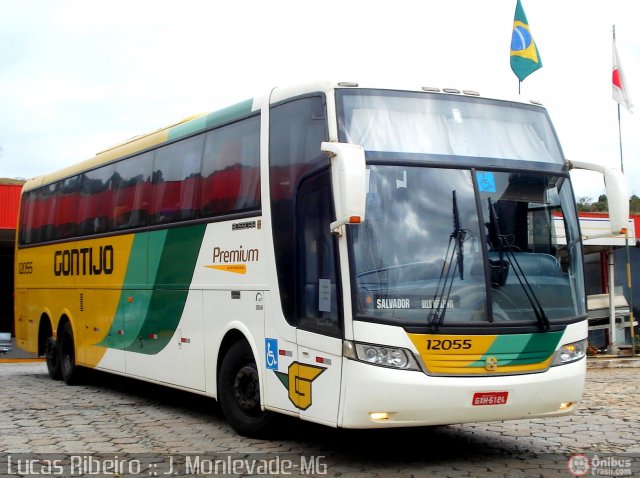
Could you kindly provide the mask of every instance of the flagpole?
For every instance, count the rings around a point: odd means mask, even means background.
[[[617,103],[617,116],[618,120],[619,140],[620,163],[621,165],[621,172],[624,173],[623,156],[622,140],[621,127],[621,122],[620,105],[621,104]],[[612,27],[613,39],[614,45],[616,40],[615,31],[615,23]]]
[[[621,121],[620,108],[620,104],[617,104],[618,125],[619,133],[619,146],[620,156],[621,172],[624,173],[623,156],[622,140],[621,129]]]
[[[631,349],[632,356],[635,356],[635,335],[633,301],[633,293],[632,284],[631,265],[628,232],[625,232],[625,241],[626,257],[627,261],[626,268],[627,286],[629,290],[629,323],[630,327]],[[619,147],[621,171],[624,175],[623,152],[621,126],[621,122],[620,103],[617,102],[617,112],[619,136]],[[612,28],[614,47],[616,38],[615,33],[615,23]],[[613,65],[617,67],[619,65]]]
[[[635,349],[635,329],[634,325],[635,319],[634,320],[633,301],[632,279],[631,272],[631,265],[628,232],[625,232],[625,244],[627,260],[626,269],[627,282],[627,286],[629,289],[629,320],[630,328],[631,348],[632,356],[636,356]]]

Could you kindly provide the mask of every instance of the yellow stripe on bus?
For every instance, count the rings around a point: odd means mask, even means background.
[[[205,266],[205,267],[222,271],[235,273],[240,274],[246,274],[247,270],[246,264],[227,264],[223,265],[209,265]]]

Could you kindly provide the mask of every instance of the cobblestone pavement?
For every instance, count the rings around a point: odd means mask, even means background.
[[[117,476],[177,474],[193,476],[228,473],[228,477],[261,473],[353,477],[408,477],[453,476],[490,477],[571,476],[567,461],[572,454],[585,454],[592,467],[589,473],[602,472],[605,466],[616,476],[640,476],[640,422],[638,418],[640,390],[640,369],[589,369],[584,399],[576,415],[556,419],[502,422],[391,430],[338,430],[286,419],[277,435],[270,441],[244,438],[235,434],[224,421],[215,400],[119,377],[92,372],[84,385],[69,387],[60,382],[49,380],[44,363],[0,364],[0,476],[32,476],[53,470],[42,468],[49,463],[61,465],[53,473],[78,476],[91,469],[93,456],[98,460],[115,459]],[[582,464],[577,456],[574,466]]]

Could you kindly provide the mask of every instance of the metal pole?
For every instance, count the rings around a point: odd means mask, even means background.
[[[608,255],[609,275],[609,292],[610,334],[609,354],[617,355],[618,351],[615,327],[616,327],[615,318],[615,293],[614,289],[615,285],[614,274],[615,274],[614,261],[613,248],[611,248]]]
[[[618,125],[619,133],[619,146],[620,156],[621,172],[624,173],[623,156],[622,140],[621,131],[621,123],[620,110],[620,106],[621,105],[617,104]]]
[[[623,156],[622,140],[621,129],[621,124],[620,105],[621,104],[617,103],[617,116],[618,120],[619,138],[620,163],[621,165],[621,172],[624,173]],[[616,39],[615,34],[615,24],[612,26],[613,38],[614,44]]]
[[[627,286],[629,290],[629,316],[630,332],[632,352],[632,356],[636,357],[635,356],[635,334],[634,323],[633,296],[632,283],[631,268],[630,253],[628,235],[628,232],[625,233],[625,243],[627,259],[626,269],[627,279]]]
[[[630,331],[632,352],[632,356],[635,356],[635,343],[634,322],[633,299],[633,293],[631,275],[631,266],[629,246],[628,233],[625,233],[625,244],[627,261],[626,266],[627,285],[629,292],[629,311]],[[623,153],[623,149],[621,129],[621,123],[620,104],[617,102],[617,114],[619,138],[619,147],[621,171],[624,175]],[[615,23],[612,28],[614,44],[615,42]]]

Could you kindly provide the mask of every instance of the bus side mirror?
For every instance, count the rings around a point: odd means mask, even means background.
[[[336,221],[331,223],[330,228],[332,233],[340,234],[342,226],[346,224],[356,224],[364,222],[366,201],[366,166],[364,150],[362,146],[353,144],[332,142],[323,142],[320,149],[330,156],[331,162],[332,190],[336,216]]]
[[[594,163],[578,161],[567,161],[571,169],[581,169],[595,171],[601,173],[604,177],[608,205],[611,230],[611,235],[618,235],[627,233],[629,217],[629,203],[627,186],[623,174],[619,171]]]

